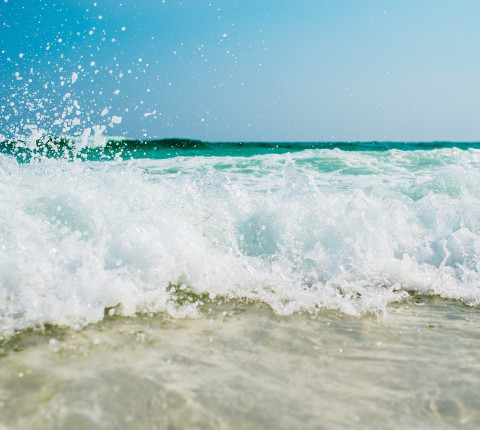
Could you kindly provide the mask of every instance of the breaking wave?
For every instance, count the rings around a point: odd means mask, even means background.
[[[233,155],[227,151],[239,149],[238,143],[211,149],[217,153],[191,156],[132,158],[118,156],[120,144],[129,149],[166,146],[170,150],[202,150],[215,146],[201,142],[176,140],[143,142],[118,140],[102,145],[103,154],[111,150],[112,157],[94,162],[89,154],[85,157],[46,156],[47,163],[25,163],[14,143],[4,143],[0,160],[0,335],[7,336],[17,330],[48,323],[77,327],[103,319],[106,310],[128,316],[141,312],[166,312],[176,317],[202,317],[203,304],[222,300],[246,300],[268,304],[278,315],[332,309],[353,315],[384,314],[391,303],[409,299],[412,294],[435,295],[477,306],[480,301],[480,151],[447,146],[430,150],[347,151],[308,147],[296,152],[288,146],[265,153]],[[53,146],[62,154],[75,148],[67,140]]]

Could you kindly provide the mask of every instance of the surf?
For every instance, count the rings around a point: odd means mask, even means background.
[[[131,152],[145,143],[120,140],[101,147],[106,159],[82,155],[83,148],[73,157],[64,154],[79,149],[66,141],[53,156],[49,153],[27,159],[11,148],[0,156],[0,215],[2,230],[0,238],[0,308],[2,336],[8,336],[18,330],[50,324],[74,327],[101,321],[108,310],[125,316],[163,312],[178,318],[202,318],[205,302],[241,300],[265,304],[280,316],[331,309],[351,315],[386,315],[391,304],[409,300],[418,294],[441,297],[477,306],[480,300],[479,255],[480,152],[476,148],[460,149],[454,145],[426,150],[351,151],[308,147],[296,152],[270,144],[271,152],[233,155],[227,151],[243,151],[242,147],[228,144],[213,156],[197,141],[148,143],[150,151],[191,151],[191,155],[137,158],[120,156],[122,144]]]

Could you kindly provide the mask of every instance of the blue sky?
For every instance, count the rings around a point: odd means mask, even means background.
[[[142,138],[187,137],[214,141],[223,140],[315,141],[380,140],[420,141],[437,140],[480,141],[480,1],[412,0],[394,1],[382,0],[226,1],[204,0],[95,0],[56,1],[48,0],[0,0],[0,133],[8,137],[34,125],[55,134],[79,134],[95,126],[105,126],[105,134]]]

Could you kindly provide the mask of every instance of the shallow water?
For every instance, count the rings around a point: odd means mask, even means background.
[[[480,152],[477,144],[458,148],[452,143],[363,145],[257,144],[211,144],[176,141],[158,150],[157,142],[123,141],[76,147],[77,142],[49,140],[8,143],[1,147],[0,165],[0,429],[75,428],[286,428],[366,429],[379,428],[479,428],[478,400],[480,393],[480,221]]]
[[[394,304],[383,321],[368,317],[349,317],[334,311],[326,311],[313,315],[302,313],[284,317],[276,315],[265,305],[232,302],[207,309],[208,317],[197,319],[173,319],[165,314],[131,318],[109,317],[80,331],[48,327],[43,331],[24,331],[0,345],[0,428],[105,428],[266,428],[279,429],[302,428],[320,429],[425,428],[446,429],[479,427],[480,359],[479,310],[456,302],[416,297],[406,303]]]

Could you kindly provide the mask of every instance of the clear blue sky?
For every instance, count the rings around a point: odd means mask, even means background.
[[[179,0],[0,0],[0,134],[6,135],[35,123],[50,133],[78,134],[92,125],[106,125],[106,134],[141,138],[186,137],[210,140],[323,141],[356,140],[480,140],[480,0],[410,0],[301,0],[296,2],[280,0],[253,1]]]

